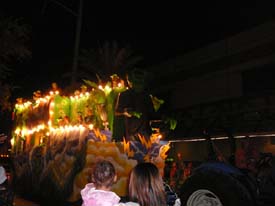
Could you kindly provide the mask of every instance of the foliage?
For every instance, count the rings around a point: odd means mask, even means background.
[[[149,96],[150,96],[153,106],[154,110],[157,112],[162,104],[164,103],[164,100],[160,99],[159,99],[156,97],[150,94]]]
[[[149,86],[153,86],[151,85],[149,85],[149,83],[152,77],[152,73],[149,72],[143,69],[137,68],[132,69],[134,70],[129,71],[128,75],[128,79],[131,83],[131,85],[134,91],[137,92],[142,92],[147,89],[148,89]]]
[[[20,19],[17,19],[9,17],[0,17],[0,65],[5,68],[10,62],[15,60],[19,61],[31,56],[31,52],[29,47],[28,49],[28,45],[30,38],[30,30],[27,25],[22,23]]]
[[[132,50],[128,47],[119,47],[117,42],[115,41],[110,44],[107,40],[103,45],[97,49],[83,49],[79,57],[80,65],[83,69],[85,73],[86,78],[91,79],[97,75],[104,80],[108,79],[112,74],[118,74],[118,76],[123,77],[135,66],[142,60],[142,57],[134,55]]]
[[[0,92],[0,108],[2,111],[11,109],[10,99],[13,87],[10,82],[10,78],[12,74],[12,65],[25,59],[31,57],[31,52],[27,45],[28,45],[30,38],[30,31],[27,25],[23,24],[20,19],[9,17],[4,17],[0,16]]]
[[[175,118],[169,117],[165,119],[165,123],[168,124],[169,124],[169,129],[171,130],[175,130],[175,129],[177,125],[177,120]]]
[[[3,83],[0,81],[0,109],[2,111],[11,110],[11,104],[9,100],[11,96],[11,92],[10,87],[8,84],[4,83]]]
[[[113,81],[112,82],[108,81],[109,82],[105,83],[105,87],[103,90],[99,89],[99,85],[94,82],[88,80],[84,80],[85,83],[93,88],[93,91],[89,99],[89,104],[94,106],[93,110],[96,112],[96,116],[99,116],[103,122],[104,122],[108,121],[109,127],[111,131],[113,131],[113,127],[116,110],[116,102],[118,101],[119,95],[122,92],[126,91],[126,87],[124,85],[120,87],[112,87],[114,83],[114,78],[112,79]],[[117,77],[116,81],[119,81],[124,82],[124,81],[120,79],[117,75],[112,75],[112,77]],[[109,90],[105,88],[113,88]]]

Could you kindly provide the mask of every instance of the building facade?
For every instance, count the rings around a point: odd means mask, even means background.
[[[199,49],[175,58],[156,66],[152,69],[156,71],[172,71],[163,75],[161,72],[156,73],[156,78],[158,82],[166,82],[165,87],[161,88],[163,93],[169,93],[169,109],[175,114],[178,121],[178,125],[176,131],[168,137],[175,142],[179,142],[194,139],[226,139],[246,137],[257,137],[264,136],[265,140],[261,139],[261,150],[267,152],[275,152],[275,147],[273,134],[275,134],[275,25],[275,21],[270,21],[250,30],[246,31]],[[230,153],[236,147],[235,143],[230,146],[227,153]]]

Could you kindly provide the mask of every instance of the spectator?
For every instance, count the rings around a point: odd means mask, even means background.
[[[13,203],[13,196],[14,198],[13,191],[9,188],[9,184],[8,182],[5,168],[2,166],[0,166],[0,205],[12,205]]]
[[[0,166],[0,185],[4,183],[7,179],[6,173],[4,167],[2,166]]]
[[[167,205],[166,201],[166,197],[162,178],[158,169],[154,164],[147,162],[145,163],[140,163],[135,166],[132,171],[130,175],[129,184],[129,197],[132,202],[128,202],[124,204],[120,204],[118,205],[135,206],[165,206]]]
[[[113,192],[111,190],[112,185],[113,185],[117,178],[115,169],[112,163],[108,161],[104,160],[103,160],[96,163],[94,168],[93,169],[91,177],[92,183],[88,183],[85,187],[85,188],[81,190],[81,194],[83,202],[82,206],[112,206],[116,204],[120,201],[120,197]]]
[[[185,181],[189,176],[190,178],[191,173],[192,175],[193,163],[191,162],[189,162],[185,168],[184,171],[184,176],[183,174],[184,178],[183,176],[184,180]]]
[[[178,170],[176,162],[174,162],[173,161],[172,166],[170,170],[169,177],[169,184],[175,191],[176,187],[177,175],[177,170]]]

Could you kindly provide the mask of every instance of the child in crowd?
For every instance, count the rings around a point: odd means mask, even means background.
[[[113,192],[111,190],[112,185],[113,185],[117,178],[115,169],[112,163],[108,161],[104,160],[101,160],[96,163],[93,169],[91,177],[92,183],[90,183],[86,184],[85,188],[81,190],[81,194],[82,198],[83,201],[82,206],[112,206],[116,204],[120,201],[120,197]]]

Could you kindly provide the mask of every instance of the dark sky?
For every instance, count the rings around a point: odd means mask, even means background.
[[[242,5],[239,3],[232,4],[218,3],[200,3],[203,1],[192,1],[193,3],[174,4],[166,2],[162,4],[158,0],[157,4],[143,4],[131,2],[130,4],[109,4],[97,5],[92,1],[84,0],[84,5],[81,38],[81,47],[97,47],[105,40],[117,40],[123,45],[130,44],[136,52],[140,53],[145,56],[146,63],[153,63],[175,55],[181,53],[200,47],[212,41],[218,40],[230,35],[251,27],[262,22],[271,17],[272,13],[275,13],[275,9],[266,3],[256,4],[251,3]],[[34,30],[39,33],[38,38],[37,47],[46,46],[47,49],[58,48],[71,48],[74,44],[75,24],[76,18],[64,9],[56,4],[48,0],[48,3],[44,10],[43,16],[35,20],[36,26]],[[77,0],[63,0],[65,5],[77,11]],[[41,10],[38,6],[36,10],[37,18],[41,12]],[[46,43],[41,46],[41,42]]]
[[[83,0],[84,4],[81,35],[80,42],[81,48],[97,48],[106,40],[117,40],[121,46],[130,45],[135,53],[144,57],[143,67],[157,63],[184,53],[245,30],[271,19],[275,13],[275,6],[269,1],[257,1],[258,3],[251,1],[221,1],[188,1],[180,1],[176,3],[168,3],[168,1],[145,1],[128,1],[128,3],[115,1],[103,1]],[[72,65],[76,17],[51,0],[45,5],[46,0],[1,0],[0,11],[9,16],[20,17],[32,27],[32,46],[33,58],[24,64],[17,67],[11,81],[20,86],[15,92],[15,97],[30,97],[34,91],[39,90],[50,89],[50,83],[54,81],[65,85],[69,84],[60,75],[67,71],[71,71]],[[79,0],[54,0],[60,2],[76,11]]]
[[[84,0],[84,4],[80,44],[81,48],[96,48],[106,40],[117,40],[121,46],[130,45],[135,53],[144,57],[143,66],[154,64],[175,56],[203,46],[226,37],[245,30],[272,18],[275,10],[271,3],[266,3],[263,1],[260,3],[247,2],[243,3],[233,3],[230,1],[211,1],[212,3],[201,1],[192,1],[192,3],[172,3],[157,1],[154,3],[140,3],[140,1],[131,1],[128,3],[111,3],[107,1],[99,4],[91,0]],[[26,79],[27,85],[35,90],[50,84],[50,82],[56,81],[57,82],[62,81],[60,75],[62,72],[71,70],[75,36],[76,17],[53,1],[48,0],[46,5],[46,0],[31,0],[27,1],[17,0],[12,0],[1,3],[5,11],[9,14],[15,16],[22,16],[26,22],[32,25],[32,40],[33,58],[26,69]],[[77,12],[78,0],[55,0]]]

